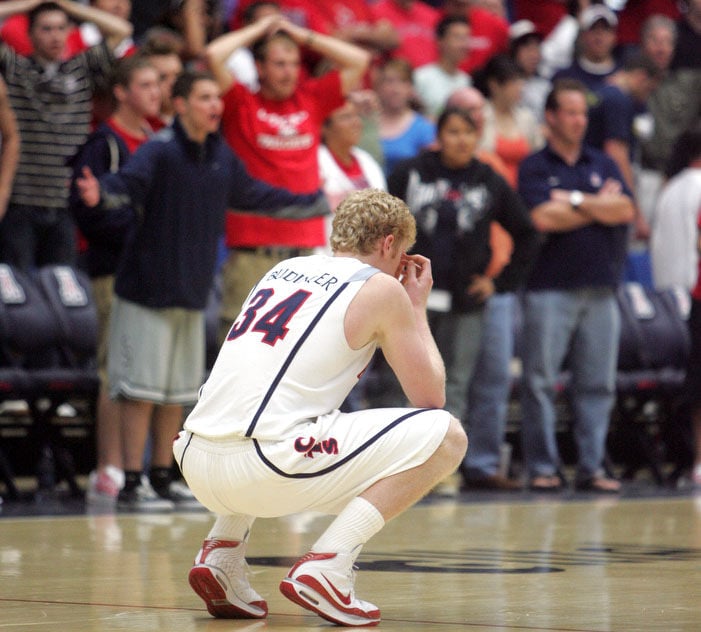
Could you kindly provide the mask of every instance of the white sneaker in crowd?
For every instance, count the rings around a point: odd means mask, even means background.
[[[305,608],[338,625],[351,626],[374,626],[380,622],[380,610],[373,604],[356,598],[354,592],[355,574],[352,555],[345,553],[325,553],[309,552],[294,565],[280,585],[280,590],[285,597]]]
[[[86,502],[92,505],[115,506],[118,495],[124,484],[124,475],[123,471],[113,465],[109,465],[89,473],[88,482],[86,493]]]
[[[207,539],[195,558],[195,564],[189,572],[189,582],[194,591],[204,600],[208,611],[213,617],[234,619],[245,618],[259,619],[266,617],[268,610],[267,602],[250,586],[247,577],[247,565],[245,559],[246,540],[240,541],[231,541],[215,539]]]

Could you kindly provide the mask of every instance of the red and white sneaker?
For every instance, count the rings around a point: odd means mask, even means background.
[[[195,564],[189,572],[189,582],[194,591],[204,600],[208,611],[213,617],[234,619],[247,618],[260,619],[266,617],[268,610],[267,603],[250,585],[246,577],[247,567],[245,560],[246,541],[232,541],[213,539],[207,539],[195,558]]]
[[[299,605],[338,625],[351,626],[374,626],[380,622],[380,610],[374,605],[356,598],[354,592],[354,569],[352,555],[345,553],[323,553],[309,552],[294,565],[280,585],[280,590],[284,596]]]
[[[102,505],[114,507],[116,504],[118,495],[124,484],[125,477],[123,471],[113,465],[108,465],[98,470],[92,471],[89,475],[86,493],[86,500],[89,505]]]

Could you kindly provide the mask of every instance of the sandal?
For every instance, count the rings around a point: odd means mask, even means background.
[[[560,492],[563,488],[563,482],[559,475],[553,475],[549,476],[537,476],[530,480],[529,487],[532,491],[543,492]]]
[[[599,477],[593,477],[575,482],[575,490],[582,491],[606,494],[618,494],[621,490],[621,483],[615,479],[601,476]]]

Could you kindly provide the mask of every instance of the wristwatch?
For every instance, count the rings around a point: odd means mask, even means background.
[[[584,200],[584,196],[582,192],[578,190],[572,190],[569,195],[569,204],[573,207],[574,211],[578,211],[580,207]]]

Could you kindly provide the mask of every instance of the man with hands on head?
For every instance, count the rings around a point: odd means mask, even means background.
[[[7,211],[0,225],[0,259],[25,269],[52,263],[73,264],[76,256],[75,229],[72,215],[67,208],[71,170],[67,162],[87,138],[90,130],[93,91],[97,81],[109,72],[114,60],[114,50],[120,42],[131,35],[132,27],[127,20],[90,6],[68,0],[45,2],[34,0],[12,0],[0,3],[0,20],[17,13],[28,12],[29,33],[34,49],[33,55],[27,57],[18,54],[6,44],[0,44],[0,71],[7,85],[10,103],[15,112],[22,142],[19,162]],[[63,59],[70,18],[93,22],[104,36],[103,42],[68,59]]]
[[[310,193],[320,188],[318,151],[323,123],[332,112],[342,105],[350,92],[359,87],[370,60],[370,54],[358,46],[296,25],[276,14],[269,14],[239,30],[225,34],[214,40],[207,46],[207,60],[223,92],[224,106],[222,121],[222,134],[254,177],[297,193]],[[220,339],[224,338],[230,322],[235,318],[250,288],[265,271],[281,260],[298,255],[310,254],[314,248],[324,246],[327,240],[323,218],[316,218],[292,224],[283,219],[259,217],[239,212],[228,214],[226,225],[226,245],[232,250],[223,267],[223,289]],[[236,50],[252,46],[260,88],[255,92],[236,81],[225,63]],[[316,78],[304,78],[301,63],[302,52],[310,52],[331,64],[332,70]]]

